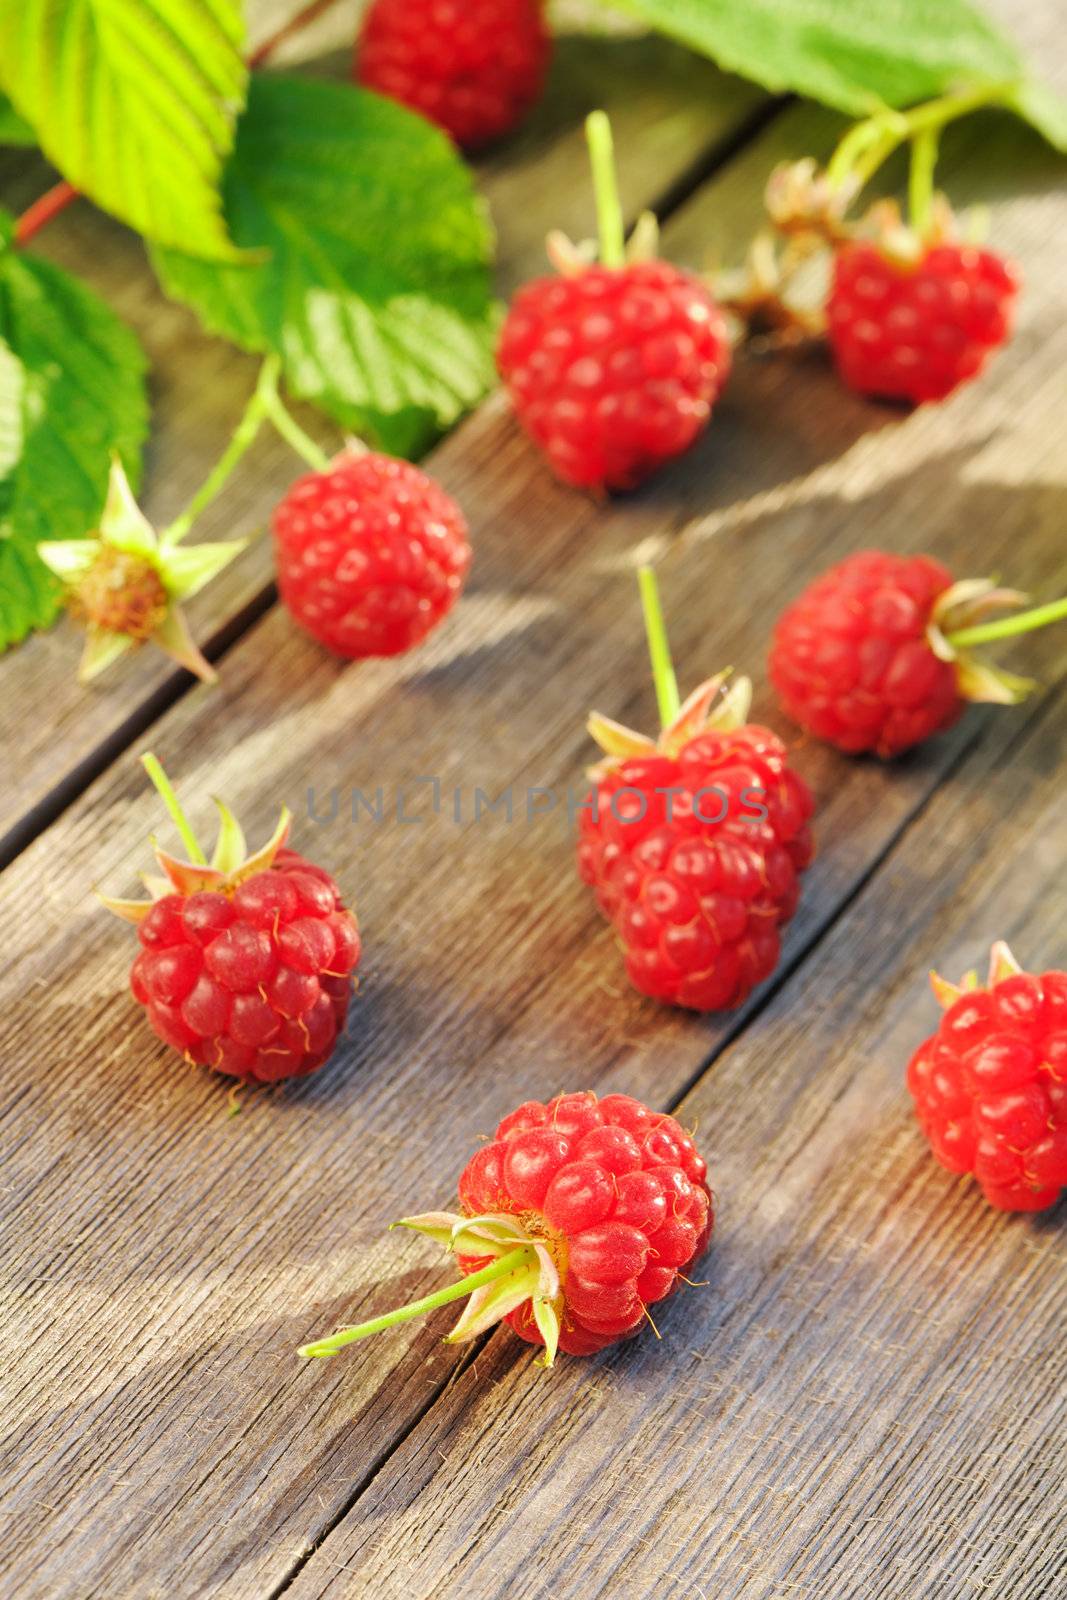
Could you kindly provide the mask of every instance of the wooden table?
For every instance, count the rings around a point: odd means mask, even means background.
[[[1063,164],[1020,124],[975,118],[946,139],[944,180],[958,200],[989,203],[995,240],[1022,260],[1027,282],[1017,338],[983,381],[911,416],[845,394],[821,354],[741,358],[705,441],[641,493],[602,506],[553,484],[496,395],[435,452],[431,468],[468,508],[478,554],[469,593],[423,650],[393,664],[340,665],[296,632],[274,602],[263,541],[197,601],[195,621],[223,675],[209,690],[146,655],[86,694],[73,683],[78,640],[65,622],[0,663],[4,937],[2,1130],[3,1595],[90,1600],[375,1596],[390,1600],[550,1600],[1050,1600],[1065,1594],[1064,1215],[1002,1217],[930,1159],[902,1081],[907,1055],[936,1022],[927,969],[957,976],[1004,936],[1032,966],[1065,965],[1065,631],[1034,636],[1014,655],[1046,688],[1016,712],[973,710],[953,732],[890,767],[799,744],[795,759],[817,792],[819,853],[775,978],[737,1015],[706,1018],[659,1009],[627,988],[610,932],[576,877],[566,815],[471,818],[474,791],[575,786],[591,753],[582,725],[591,704],[638,726],[655,718],[630,568],[637,549],[657,560],[681,675],[688,684],[729,661],[755,675],[759,718],[783,727],[763,680],[768,629],[781,604],[830,561],[869,545],[936,552],[962,574],[998,570],[1045,598],[1067,590]],[[662,1308],[660,1333],[544,1375],[506,1329],[469,1348],[442,1346],[447,1314],[306,1365],[295,1346],[443,1281],[434,1247],[384,1232],[393,1217],[449,1200],[453,1172],[513,1102],[569,1088],[629,1091],[700,1126],[721,1208],[705,1283]],[[321,1075],[229,1109],[223,1080],[176,1065],[124,993],[132,941],[90,898],[94,882],[128,893],[159,814],[136,757],[150,743],[186,796],[224,793],[256,838],[288,800],[302,844],[356,896],[368,947],[347,1040]],[[757,221],[761,184],[775,159],[830,150],[839,119],[759,92],[664,44],[564,42],[548,100],[521,138],[482,169],[501,237],[501,289],[536,271],[548,222],[585,231],[591,216],[579,121],[600,100],[615,117],[627,210],[660,209],[667,253],[692,264],[736,257]],[[146,471],[148,512],[163,519],[189,496],[251,387],[255,368],[160,298],[133,237],[80,204],[33,247],[80,273],[129,318],[150,350],[156,423]],[[467,798],[462,820],[312,822],[307,792],[397,790],[429,774]],[[205,539],[260,525],[296,469],[285,446],[265,436],[202,526]],[[1014,10],[1047,62],[1063,44],[1053,1]],[[47,181],[25,157],[0,171],[2,201],[16,209]]]

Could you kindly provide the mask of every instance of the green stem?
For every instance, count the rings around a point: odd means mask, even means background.
[[[528,1264],[530,1246],[522,1245],[483,1268],[417,1301],[355,1326],[341,1329],[327,1338],[301,1347],[297,1353],[305,1357],[324,1357],[332,1355],[348,1344],[376,1334],[402,1322],[414,1319],[465,1296],[477,1289],[502,1278]]]
[[[959,630],[946,636],[949,644],[956,649],[981,645],[1036,630],[1067,617],[1067,597],[1058,600],[1009,617]]]
[[[837,188],[851,176],[860,174],[861,157],[868,156],[872,148],[877,150],[888,141],[890,150],[907,134],[898,132],[895,126],[902,113],[886,110],[856,124],[843,136],[826,167],[827,180],[832,188]],[[872,172],[881,163],[882,156],[871,167]]]
[[[329,468],[330,460],[326,454],[299,425],[291,415],[279,396],[276,379],[265,392],[264,399],[266,414],[277,431],[315,472],[324,472]]]
[[[623,215],[620,202],[613,153],[613,142],[609,118],[603,110],[597,110],[589,114],[586,120],[586,135],[592,170],[600,246],[600,262],[605,268],[616,269],[625,265],[625,240]]]
[[[263,363],[255,389],[225,451],[184,512],[160,534],[160,544],[165,547],[171,547],[183,540],[198,516],[222,489],[243,456],[253,443],[268,415],[270,394],[275,392],[280,366],[279,358],[271,355]]]
[[[1005,102],[1010,92],[1019,87],[1013,82],[1001,82],[925,102],[907,111],[883,110],[853,127],[842,139],[827,166],[827,177],[832,187],[838,187],[853,175],[864,185],[902,142],[923,133],[938,131],[950,122],[983,107]]]
[[[142,765],[160,796],[183,841],[191,861],[199,865],[207,866],[207,859],[182,809],[175,792],[160,762],[154,754],[148,753],[141,756]]]
[[[939,130],[935,128],[924,128],[916,134],[912,143],[908,193],[910,225],[919,238],[925,238],[929,232],[934,198],[934,177],[938,151]]]
[[[680,699],[655,573],[650,566],[644,565],[637,570],[647,639],[661,725],[665,730],[677,718],[680,708]]]

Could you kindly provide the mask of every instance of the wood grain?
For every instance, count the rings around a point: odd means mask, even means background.
[[[95,879],[122,893],[157,817],[131,753],[88,789],[4,875],[3,1462],[13,1477],[0,1570],[10,1591],[83,1599],[211,1594],[262,1599],[340,1584],[342,1594],[505,1594],[467,1513],[432,1497],[438,1417],[487,1524],[508,1508],[539,1531],[542,1485],[565,1477],[600,1589],[583,1589],[581,1552],[536,1578],[552,1594],[660,1594],[693,1537],[701,1559],[682,1582],[716,1594],[721,1485],[747,1485],[728,1505],[740,1545],[756,1477],[745,1478],[741,1434],[715,1434],[695,1454],[685,1443],[697,1411],[722,1412],[731,1366],[712,1351],[707,1391],[694,1360],[685,1413],[669,1409],[678,1379],[669,1351],[646,1341],[536,1388],[526,1356],[505,1339],[477,1358],[477,1379],[503,1385],[474,1398],[437,1325],[407,1328],[340,1361],[301,1368],[293,1347],[308,1336],[439,1282],[439,1263],[419,1241],[382,1237],[386,1222],[412,1206],[446,1200],[462,1158],[512,1103],[567,1086],[626,1088],[659,1105],[735,1089],[707,1124],[728,1209],[713,1269],[715,1298],[693,1302],[701,1340],[726,1316],[739,1362],[742,1324],[753,1307],[782,1330],[799,1314],[780,1290],[785,1246],[769,1215],[745,1255],[745,1217],[779,1169],[803,1197],[834,1159],[843,1163],[808,1216],[812,1264],[824,1231],[841,1239],[828,1198],[862,1231],[877,1173],[900,1189],[887,1155],[864,1160],[852,1120],[835,1120],[835,1083],[844,1092],[868,1059],[845,1025],[865,1012],[872,960],[844,945],[830,988],[812,981],[792,1026],[814,1028],[803,1079],[812,1098],[793,1106],[800,1086],[789,1036],[746,1031],[767,994],[736,1018],[701,1019],[654,1009],[631,993],[572,863],[563,807],[529,826],[471,814],[474,792],[578,784],[588,754],[581,723],[591,700],[627,721],[651,722],[653,712],[629,569],[638,548],[660,556],[677,657],[689,681],[727,661],[752,669],[761,715],[776,721],[760,679],[770,617],[825,562],[874,541],[892,549],[932,548],[962,572],[995,567],[1044,596],[1067,586],[1061,462],[1047,419],[1062,407],[1066,335],[1055,305],[1060,205],[1049,187],[1058,170],[1025,134],[1009,137],[1020,193],[1009,194],[979,125],[949,148],[960,182],[993,201],[994,227],[1023,260],[1031,285],[1015,344],[983,381],[944,407],[910,416],[844,397],[821,357],[742,361],[706,442],[643,493],[601,508],[553,484],[494,399],[435,455],[434,469],[467,506],[476,533],[476,576],[460,610],[416,658],[343,668],[327,659],[272,611],[234,647],[219,691],[196,690],[160,718],[151,737],[183,793],[223,792],[256,834],[285,797],[298,809],[298,843],[335,870],[358,901],[369,948],[349,1039],[318,1078],[226,1115],[225,1087],[158,1049],[123,992],[129,932],[103,921],[87,892]],[[958,1218],[962,1260],[993,1250],[988,1218],[962,1193],[954,1206],[922,1159],[897,1101],[903,1040],[929,1023],[904,913],[941,890],[907,879],[894,890],[895,850],[948,828],[964,774],[1014,770],[1028,731],[1041,729],[1041,702],[1008,715],[976,712],[949,736],[891,769],[799,747],[796,759],[819,794],[821,854],[790,935],[780,985],[851,903],[888,920],[886,982],[898,997],[899,1038],[881,1063],[876,1096],[893,1096],[893,1150],[914,1152],[916,1190],[937,1260],[955,1259],[934,1218]],[[668,249],[731,247],[753,230],[759,189],[752,183],[780,149],[825,148],[837,126],[800,110],[696,195],[668,232]],[[447,804],[458,787],[464,818],[315,825],[307,791],[397,791],[432,773]],[[905,1255],[876,1307],[875,1274],[861,1304],[905,1346],[901,1361],[926,1362],[929,1330],[907,1325]],[[840,1262],[826,1338],[841,1343],[829,1374],[861,1395],[868,1350],[850,1345],[850,1293]],[[369,1543],[361,1530],[363,1492],[369,1516],[409,1527],[420,1505],[434,1554],[389,1577],[392,1533]],[[1028,643],[1026,660],[1055,683],[1067,668],[1065,645],[1053,635]],[[538,1445],[527,1421],[585,1395],[560,1439]],[[787,1509],[761,1527],[774,1561],[799,1558]],[[661,1470],[684,1493],[690,1524],[670,1521],[655,1485]],[[637,1545],[645,1497],[678,1545]],[[656,1420],[630,1470],[623,1455],[646,1400]],[[1020,1410],[1033,1362],[1007,1366],[1009,1402]],[[597,1543],[588,1507],[615,1504],[610,1540]],[[464,1395],[484,1433],[484,1459],[450,1396]],[[1048,1340],[1047,1285],[1038,1280],[1034,1340]],[[668,1311],[676,1343],[690,1345],[688,1302]],[[847,1470],[827,1478],[818,1516],[845,1489]],[[796,1453],[789,1419],[775,1421],[779,1455]],[[819,1306],[815,1266],[796,1290]],[[978,840],[1008,858],[989,822]],[[803,1166],[805,1128],[823,1154]],[[760,1568],[747,1592],[776,1595]],[[505,1486],[498,1508],[477,1485]]]
[[[548,95],[520,137],[482,166],[482,185],[500,234],[498,286],[502,294],[543,267],[543,235],[554,225],[589,232],[592,215],[581,122],[600,96],[611,110],[622,150],[621,189],[629,216],[667,200],[768,102],[760,91],[661,41],[561,39]],[[159,524],[178,514],[207,474],[254,384],[257,362],[201,332],[192,313],[163,299],[136,237],[82,202],[59,218],[31,247],[80,277],[135,329],[150,358],[153,429],[146,460],[144,506]],[[12,755],[0,774],[0,864],[9,857],[193,681],[152,651],[119,665],[87,692],[74,679],[81,642],[74,624],[63,622],[0,659],[0,749]],[[225,495],[203,515],[197,536],[206,541],[262,532],[279,497],[301,469],[289,448],[267,429],[233,477]],[[268,541],[260,539],[188,608],[198,637],[215,660],[270,601],[271,560]],[[50,173],[37,156],[0,154],[0,202],[16,212],[47,187]],[[337,431],[305,409],[300,420],[330,449],[339,442]],[[346,63],[334,59],[326,70],[343,73]]]

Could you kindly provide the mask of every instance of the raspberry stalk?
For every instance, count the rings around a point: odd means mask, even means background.
[[[593,180],[600,249],[599,258],[602,266],[609,269],[621,269],[625,264],[625,239],[623,215],[618,190],[610,122],[604,110],[595,110],[587,116],[585,127]]]
[[[159,534],[160,548],[172,547],[183,540],[200,514],[221,491],[239,462],[257,437],[263,423],[270,413],[272,396],[276,401],[280,359],[273,355],[266,358],[261,367],[255,390],[224,452],[183,513]]]
[[[263,397],[266,413],[277,432],[306,463],[316,472],[326,472],[330,465],[330,458],[297,423],[282,401],[275,381],[267,387]]]
[[[282,363],[277,355],[270,355],[262,364],[255,390],[223,454],[184,512],[159,535],[161,548],[173,547],[184,538],[199,515],[221,491],[239,462],[257,437],[264,421],[269,420],[281,437],[316,471],[325,471],[329,465],[329,458],[295,421],[281,399],[278,387]]]
[[[908,201],[909,220],[911,227],[920,238],[926,237],[931,230],[935,194],[934,179],[938,150],[939,130],[927,128],[916,134],[912,142],[909,174]]]
[[[655,572],[649,564],[638,568],[638,579],[648,646],[661,725],[664,731],[672,725],[679,714],[681,703]]]
[[[485,1267],[415,1301],[357,1325],[343,1328],[326,1338],[300,1347],[297,1353],[305,1358],[322,1358],[332,1356],[347,1345],[377,1334],[403,1322],[415,1319],[513,1275],[532,1273],[535,1281],[539,1271],[537,1260],[529,1246],[519,1246]]]
[[[79,192],[65,179],[56,184],[22,213],[15,225],[13,239],[16,247],[24,247],[58,215],[79,196]]]
[[[955,649],[964,649],[1037,630],[1060,620],[1067,619],[1067,596],[1060,599],[1009,617],[964,628],[946,635],[948,643]]]
[[[887,108],[856,124],[840,141],[826,168],[826,178],[832,190],[852,185],[856,191],[865,186],[900,144],[921,135],[936,134],[949,123],[984,107],[1002,103],[1016,85],[1005,82],[936,98],[904,111]]]
[[[207,858],[183,810],[171,783],[162,765],[156,756],[149,752],[141,756],[142,765],[161,798],[189,854],[189,859],[198,865],[207,866]]]

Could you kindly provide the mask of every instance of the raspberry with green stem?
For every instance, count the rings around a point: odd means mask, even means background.
[[[520,422],[564,482],[598,491],[633,489],[662,464],[689,449],[707,425],[730,366],[730,340],[719,306],[699,278],[657,259],[658,228],[650,213],[639,219],[627,243],[614,166],[610,125],[604,111],[593,111],[585,121],[600,239],[575,245],[558,231],[548,235],[548,254],[559,275],[528,282],[515,296],[501,331],[496,362]]]
[[[917,402],[942,398],[981,369],[991,352],[1008,337],[1017,285],[1015,269],[988,251],[956,242],[954,218],[943,196],[934,193],[938,136],[947,124],[984,106],[1003,102],[1015,85],[999,84],[944,96],[907,110],[881,109],[846,132],[824,171],[810,158],[777,166],[767,185],[766,202],[771,228],[787,239],[780,252],[769,229],[756,236],[744,271],[719,279],[725,305],[740,318],[751,335],[768,334],[781,342],[828,331],[841,376],[860,392]],[[856,222],[847,217],[853,202],[893,152],[905,141],[911,144],[907,225],[894,201],[878,201]],[[827,247],[834,252],[833,285],[825,312],[790,295],[792,280],[815,253]]]
[[[931,557],[868,551],[853,555],[817,577],[780,616],[775,631],[768,669],[784,710],[808,732],[850,753],[870,752],[891,758],[955,724],[969,701],[1014,705],[1035,688],[1034,683],[993,665],[976,652],[980,646],[1033,631],[1067,617],[1067,598],[1005,616],[993,615],[1023,606],[1027,597],[987,579],[954,580],[950,570]]]
[[[594,786],[580,817],[578,869],[618,934],[631,983],[649,997],[703,1012],[735,1007],[774,970],[780,954],[780,929],[796,909],[802,873],[812,859],[813,845],[808,824],[814,805],[807,787],[790,767],[784,745],[768,730],[748,723],[752,685],[741,677],[719,698],[729,673],[711,678],[680,704],[654,572],[646,567],[639,570],[639,584],[661,728],[655,739],[594,713],[588,730],[606,757],[589,771]]]
[[[183,843],[186,858],[175,857],[153,841],[160,875],[144,875],[149,900],[100,899],[110,911],[137,926],[140,949],[130,972],[130,988],[156,1034],[191,1062],[243,1080],[269,1083],[314,1072],[329,1059],[344,1024],[361,947],[357,923],[331,876],[287,847],[290,817],[284,808],[271,839],[250,854],[238,821],[226,805],[216,800],[220,832],[209,861],[158,758],[146,753],[141,761]]]
[[[302,1346],[300,1356],[329,1357],[351,1344],[463,1298],[468,1302],[446,1343],[468,1342],[503,1320],[526,1341],[542,1347],[541,1365],[553,1366],[557,1351],[584,1356],[635,1334],[651,1317],[647,1308],[674,1292],[711,1237],[713,1213],[706,1166],[690,1136],[672,1116],[655,1112],[629,1096],[571,1092],[544,1103],[528,1100],[501,1121],[492,1140],[471,1156],[458,1181],[460,1212],[431,1212],[396,1223],[430,1237],[456,1256],[464,1274],[459,1280],[412,1303]]]

